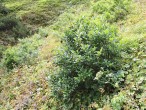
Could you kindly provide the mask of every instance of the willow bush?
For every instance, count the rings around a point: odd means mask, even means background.
[[[84,18],[80,19],[65,32],[65,35],[63,39],[63,47],[57,52],[55,63],[58,68],[55,73],[51,76],[50,80],[52,85],[52,91],[53,95],[60,104],[60,108],[65,110],[74,109],[76,110],[82,108],[87,108],[91,103],[100,99],[100,96],[113,93],[116,89],[117,87],[117,83],[122,85],[123,77],[123,71],[122,73],[120,69],[121,67],[121,61],[120,50],[118,46],[118,38],[117,31],[115,27],[99,20],[92,20],[87,18]]]

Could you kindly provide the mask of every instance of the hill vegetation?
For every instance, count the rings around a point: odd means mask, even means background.
[[[145,9],[146,2],[143,0],[136,1],[128,0],[20,0],[1,0],[0,7],[0,55],[1,59],[0,66],[0,110],[57,110],[145,110],[146,108],[146,58],[146,7]]]

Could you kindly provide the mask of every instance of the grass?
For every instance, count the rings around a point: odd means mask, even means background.
[[[21,22],[31,28],[33,32],[34,31],[37,30],[40,26],[44,26],[49,25],[53,23],[53,21],[55,21],[58,15],[59,16],[67,7],[66,2],[64,2],[59,0],[53,1],[55,0],[35,0],[37,1],[31,0],[21,0],[21,3],[20,0],[16,0],[10,1],[9,0],[4,2],[5,6],[10,10],[10,14],[16,14],[16,17],[21,20]]]
[[[69,6],[68,1],[60,0],[35,0],[37,1],[31,0],[22,0],[20,3],[20,0],[16,0],[12,1],[8,1],[4,2],[5,6],[9,8],[11,11],[11,12],[16,14],[16,16],[21,18],[23,22],[31,24],[37,26],[37,25],[40,26],[52,24],[55,19],[56,21],[57,16],[59,16],[62,12],[63,14],[63,11],[69,8],[68,6],[68,4]]]
[[[30,31],[31,29],[32,34],[41,26],[47,26],[53,23],[63,11],[63,10],[67,9],[67,7],[66,2],[65,2],[58,0],[55,1],[51,0],[35,0],[37,1],[31,0],[21,0],[21,3],[20,0],[16,0],[10,1],[11,0],[7,0],[2,3],[7,7],[10,13],[7,15],[16,15],[16,18],[20,20],[22,24],[25,24]],[[6,32],[1,34],[0,36],[1,38],[5,36],[9,36],[12,34],[8,31]]]

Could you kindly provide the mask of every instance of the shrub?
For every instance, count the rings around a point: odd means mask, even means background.
[[[0,20],[0,31],[2,31],[11,29],[17,25],[17,21],[14,16],[5,16],[7,17],[2,17]]]
[[[2,3],[0,3],[0,31],[5,30],[5,28],[9,26],[10,26],[11,29],[11,26],[9,25],[14,25],[14,21],[12,24],[10,22],[6,23],[5,17],[8,13],[9,11],[5,6],[4,7]],[[7,16],[6,19],[8,19]],[[8,21],[10,21],[9,19]],[[13,21],[13,20],[12,19],[12,21]],[[7,25],[8,26],[6,26],[6,25]]]
[[[115,28],[106,23],[101,22],[98,20],[91,20],[84,18],[83,18],[79,20],[71,27],[65,32],[65,36],[63,40],[64,41],[64,45],[57,54],[56,58],[55,63],[58,68],[58,69],[55,74],[52,75],[50,80],[52,84],[52,90],[53,95],[61,104],[60,108],[65,109],[80,109],[81,107],[86,108],[87,108],[89,104],[100,99],[100,97],[103,93],[105,94],[109,94],[116,90],[115,82],[117,82],[121,83],[121,77],[122,79],[121,73],[124,74],[118,70],[122,69],[121,68],[120,51],[118,48],[117,43],[117,32]],[[102,89],[103,91],[100,90]]]
[[[112,22],[116,21],[120,19],[122,19],[128,14],[129,14],[131,7],[131,0],[100,0],[98,1],[97,1],[93,7],[94,12],[96,12],[100,14],[103,14],[106,20],[110,22]]]
[[[0,3],[0,13],[4,15],[8,14],[9,10],[4,6]]]
[[[28,32],[27,28],[17,19],[16,18],[16,17],[12,15],[9,15],[5,16],[1,18],[0,19],[0,31],[4,31],[8,30],[12,31],[13,35],[11,36],[14,36],[15,40],[17,38],[21,38],[25,36],[27,36]]]
[[[16,66],[24,64],[31,64],[35,63],[35,60],[33,59],[37,58],[38,54],[38,48],[41,44],[42,43],[41,36],[39,35],[35,35],[31,38],[22,39],[18,45],[13,47],[8,48],[4,53],[2,61],[4,66],[8,68],[6,69],[12,69]]]
[[[0,33],[5,33],[6,30],[7,32],[7,34],[1,36],[4,37],[8,37],[6,36],[10,37],[8,39],[11,37],[15,39],[16,41],[19,37],[20,38],[26,37],[29,33],[29,32],[25,25],[21,23],[21,21],[17,18],[16,17],[16,16],[10,13],[8,12],[10,12],[9,9],[8,9],[4,6],[1,4],[0,5]],[[5,39],[7,40],[7,38],[2,38]]]
[[[16,26],[12,28],[13,35],[12,35],[15,39],[16,40],[19,38],[23,38],[28,36],[29,34],[30,36],[30,33],[27,27],[24,25],[18,20],[17,21],[17,25]]]

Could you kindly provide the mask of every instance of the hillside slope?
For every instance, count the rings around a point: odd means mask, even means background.
[[[51,95],[51,88],[49,82],[49,76],[57,69],[53,62],[55,58],[56,52],[55,50],[63,44],[61,39],[67,29],[79,18],[83,16],[89,16],[98,17],[98,14],[92,12],[92,7],[95,1],[85,2],[81,2],[77,3],[65,1],[55,0],[37,0],[23,0],[20,3],[19,0],[11,1],[12,0],[7,0],[4,2],[6,6],[11,9],[11,13],[15,13],[18,18],[19,16],[23,23],[35,30],[41,26],[47,26],[40,29],[33,35],[29,38],[25,38],[19,41],[18,45],[8,47],[8,49],[4,52],[2,62],[1,60],[0,79],[0,110],[18,110],[22,109],[33,110],[58,110],[56,108],[59,104]],[[115,25],[118,27],[118,32],[121,38],[120,41],[121,45],[123,43],[123,47],[134,50],[134,52],[124,56],[128,58],[131,56],[131,69],[127,71],[132,74],[125,75],[125,85],[113,94],[111,96],[109,100],[101,99],[101,106],[95,102],[92,102],[90,106],[95,109],[110,110],[122,110],[120,109],[129,110],[145,110],[146,106],[146,79],[145,81],[146,73],[146,55],[145,57],[146,49],[146,0],[138,0],[140,1],[135,3],[135,7],[131,14],[127,15],[126,18],[113,23]],[[17,65],[13,65],[14,62]],[[83,108],[84,110],[88,108]],[[9,62],[12,61],[13,63]]]

